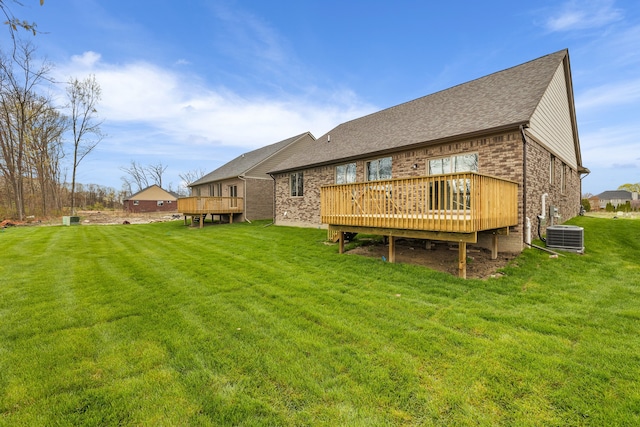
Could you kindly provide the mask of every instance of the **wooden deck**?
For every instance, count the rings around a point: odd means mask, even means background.
[[[233,215],[243,213],[244,202],[242,197],[224,197],[202,196],[192,196],[177,199],[177,210],[184,215],[186,226],[188,216],[192,216],[192,225],[195,221],[193,219],[198,218],[200,228],[202,228],[207,214],[216,215],[229,215],[230,222],[233,222]]]
[[[390,250],[389,259],[392,263],[395,257],[393,239],[398,236],[459,242],[460,247],[460,276],[466,276],[466,243],[477,243],[478,231],[495,230],[494,235],[508,233],[508,228],[518,224],[518,185],[514,182],[475,173],[461,173],[370,182],[324,186],[321,190],[321,221],[329,226],[329,231],[339,234],[341,254],[343,250],[344,233],[349,232],[384,235],[390,238]],[[497,257],[497,236],[494,240],[494,251]]]

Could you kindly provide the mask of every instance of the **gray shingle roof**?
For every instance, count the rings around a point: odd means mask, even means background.
[[[276,173],[329,163],[402,148],[408,148],[414,145],[440,141],[448,138],[528,123],[558,68],[569,52],[565,49],[523,64],[396,106],[341,124],[318,139],[306,149],[302,150],[279,165]]]
[[[600,200],[632,200],[632,192],[625,190],[614,190],[612,191],[606,191],[597,195]]]
[[[188,186],[193,186],[245,175],[249,173],[252,169],[264,161],[308,133],[303,133],[276,143],[268,145],[264,147],[243,154],[225,164],[192,183]]]
[[[134,200],[140,195],[144,193],[150,189],[154,187],[156,187],[176,199],[180,197],[179,196],[178,194],[174,192],[165,190],[156,184],[153,184],[127,197],[127,198],[123,201]]]

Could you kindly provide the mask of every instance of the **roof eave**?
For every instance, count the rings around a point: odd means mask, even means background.
[[[291,172],[303,169],[307,169],[336,164],[340,162],[345,162],[403,151],[415,149],[419,147],[442,144],[462,139],[475,138],[484,135],[519,129],[522,126],[528,126],[531,120],[527,120],[521,121],[506,125],[499,126],[461,134],[410,144],[400,147],[369,152],[357,155],[304,165],[296,166],[284,169],[271,171],[268,173],[272,175]]]
[[[213,179],[200,182],[200,180],[196,181],[195,182],[188,185],[189,188],[196,186],[214,183],[217,182],[224,181],[230,179],[234,179],[245,175],[245,172],[242,173],[238,175],[236,175],[227,176],[227,177]]]

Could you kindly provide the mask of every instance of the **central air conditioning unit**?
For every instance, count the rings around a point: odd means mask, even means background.
[[[546,228],[546,246],[549,248],[580,253],[584,253],[584,230],[582,227],[570,225],[553,225]]]

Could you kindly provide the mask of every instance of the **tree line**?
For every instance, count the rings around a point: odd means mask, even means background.
[[[74,213],[76,208],[76,186],[75,177],[79,164],[103,138],[97,118],[97,105],[101,95],[99,86],[94,75],[84,79],[70,78],[66,84],[66,103],[60,108],[47,92],[55,84],[51,75],[52,65],[46,61],[37,59],[34,45],[28,42],[19,41],[14,44],[10,55],[0,51],[0,216],[22,220],[27,216],[43,216],[58,215],[64,212]],[[67,184],[67,175],[70,172],[71,184]],[[71,167],[70,171],[63,166],[63,162]]]
[[[18,0],[0,0],[0,16],[4,15],[11,41],[8,54],[0,50],[0,218],[44,217],[76,212],[76,208],[89,209],[122,208],[123,199],[155,183],[162,187],[162,177],[167,167],[161,163],[144,166],[133,161],[130,166],[120,168],[127,174],[122,177],[123,185],[121,190],[94,184],[76,183],[77,169],[82,161],[104,137],[101,131],[102,121],[97,120],[97,105],[101,98],[101,88],[93,75],[84,79],[70,78],[66,84],[66,103],[59,107],[47,94],[47,88],[57,84],[50,75],[52,65],[45,61],[37,61],[33,44],[19,39],[19,29],[35,35],[39,33],[36,24],[15,17],[9,5],[23,6]],[[204,171],[191,171],[180,175],[185,184],[204,176]],[[176,190],[179,195],[186,195],[186,188],[180,187]]]

